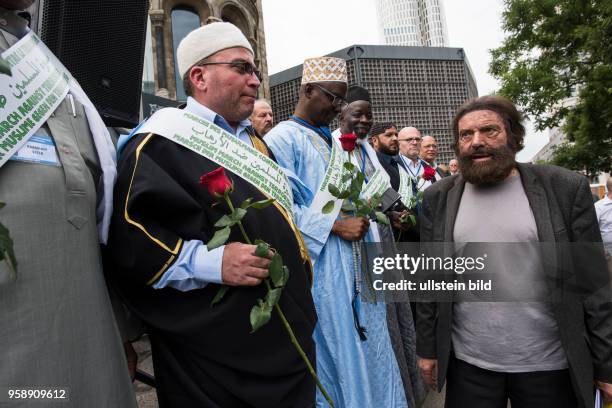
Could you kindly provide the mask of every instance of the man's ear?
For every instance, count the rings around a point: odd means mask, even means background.
[[[199,66],[195,66],[190,68],[189,77],[191,81],[194,88],[203,91],[206,86],[206,81],[207,75],[206,71],[203,67]]]
[[[308,99],[312,98],[313,88],[314,88],[310,83],[309,85],[308,83],[304,85],[304,94]]]

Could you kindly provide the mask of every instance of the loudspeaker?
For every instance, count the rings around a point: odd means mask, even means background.
[[[139,122],[146,29],[148,18],[149,0],[40,0],[33,16],[32,28],[37,31],[44,42],[76,78],[96,107],[107,126],[118,126],[133,127]]]

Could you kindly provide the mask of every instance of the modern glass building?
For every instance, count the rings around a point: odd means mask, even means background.
[[[420,46],[427,47],[444,47],[448,45],[448,40],[442,0],[376,0],[377,13],[380,38],[388,45]]]
[[[451,147],[452,141],[450,123],[456,109],[467,99],[478,96],[476,85],[463,49],[457,48],[443,48],[354,45],[328,55],[347,60],[348,79],[350,85],[356,84],[364,87],[370,91],[374,121],[392,121],[400,128],[407,126],[417,127],[424,135],[432,135],[437,139],[439,147],[438,163],[446,163],[455,156]],[[293,112],[298,100],[302,69],[300,65],[270,76],[270,91],[275,123],[287,119]],[[332,129],[337,128],[337,122],[332,124]]]

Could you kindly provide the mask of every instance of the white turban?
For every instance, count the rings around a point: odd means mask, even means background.
[[[186,72],[195,64],[205,58],[225,49],[237,47],[241,47],[250,51],[254,55],[252,48],[249,42],[242,32],[235,25],[225,22],[214,22],[198,28],[190,32],[186,37],[182,39],[177,49],[177,61],[180,77],[183,78]]]

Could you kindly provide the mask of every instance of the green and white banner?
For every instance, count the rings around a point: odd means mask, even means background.
[[[152,133],[162,136],[199,154],[216,163],[237,175],[274,199],[292,216],[293,199],[291,187],[283,170],[277,163],[237,137],[211,122],[189,112],[175,108],[164,108],[155,112],[147,122],[138,129],[137,134]]]
[[[391,187],[390,183],[390,179],[388,175],[385,170],[381,167],[377,167],[374,173],[362,191],[362,197],[367,200],[371,198],[375,195],[382,196],[387,189]]]
[[[333,140],[329,163],[322,181],[314,197],[310,208],[317,213],[321,213],[324,206],[330,201],[334,200],[334,209],[328,213],[328,217],[336,219],[340,211],[344,200],[338,199],[329,192],[328,186],[331,184],[337,187],[342,191],[346,186],[347,183],[342,183],[342,176],[344,172],[343,164],[344,164],[343,152],[338,143],[333,137]]]
[[[413,181],[404,168],[400,165],[398,165],[400,175],[400,179],[399,190],[398,192],[402,199],[402,203],[407,207],[410,208],[410,204],[413,194],[412,185],[411,185]]]
[[[2,58],[8,63],[11,68],[12,76],[0,74],[0,166],[4,165],[30,138],[45,122],[63,100],[69,90],[70,75],[61,64],[54,64],[55,58],[41,41],[31,32],[2,54]]]

